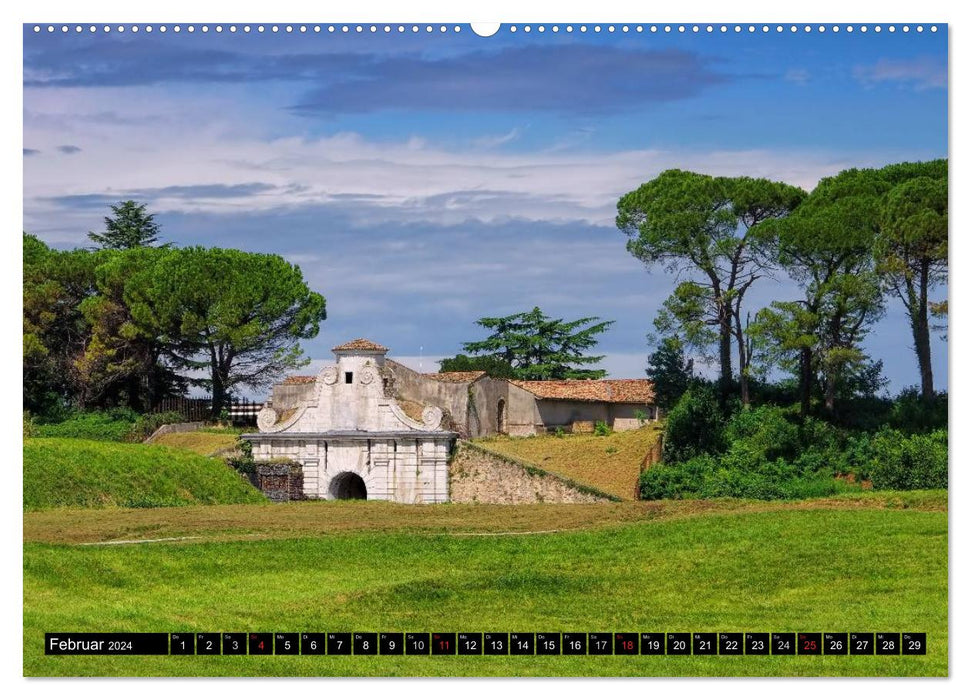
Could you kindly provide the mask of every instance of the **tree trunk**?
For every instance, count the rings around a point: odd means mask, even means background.
[[[919,284],[919,294],[915,304],[916,307],[911,315],[915,349],[918,361],[921,383],[921,395],[924,402],[929,403],[933,402],[935,395],[933,383],[933,374],[931,362],[931,354],[929,330],[928,306],[929,264],[924,260],[921,265]]]
[[[212,375],[212,395],[211,414],[214,419],[218,418],[224,406],[226,399],[226,395],[225,386],[222,380],[221,374],[218,369],[214,369]]]
[[[831,416],[835,414],[835,404],[836,382],[837,372],[829,372],[825,378],[825,390],[824,403],[826,410]]]
[[[210,345],[211,374],[212,382],[212,395],[211,414],[212,418],[217,419],[223,409],[226,399],[226,385],[225,381],[226,377],[223,366],[223,353],[221,348],[217,348]]]
[[[743,409],[750,407],[750,397],[748,377],[746,373],[746,369],[743,369],[740,373],[740,392],[742,405]]]
[[[813,380],[812,363],[812,348],[805,347],[800,350],[800,373],[799,377],[800,405],[800,416],[807,417],[809,413],[811,405],[811,389]]]
[[[134,373],[129,376],[127,383],[128,385],[128,403],[130,408],[135,411],[140,413],[144,412],[144,408],[142,400],[141,383],[142,378],[140,373]]]
[[[749,354],[745,342],[745,338],[738,312],[735,313],[736,336],[736,340],[738,348],[739,366],[740,370],[739,380],[741,399],[743,408],[748,408],[750,404],[749,382],[748,378]]]
[[[732,315],[730,306],[719,301],[718,313],[719,327],[719,352],[720,372],[719,387],[721,400],[724,405],[731,393],[732,377],[731,348],[732,330]]]
[[[163,371],[160,365],[160,354],[153,350],[151,353],[151,367],[146,384],[146,406],[151,410],[156,409],[159,403],[163,385],[162,375]]]

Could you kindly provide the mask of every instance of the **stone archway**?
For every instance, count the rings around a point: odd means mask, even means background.
[[[329,491],[331,498],[339,500],[367,500],[367,487],[362,477],[354,472],[341,472],[332,479],[329,486]]]
[[[507,432],[506,423],[506,399],[500,398],[497,405],[497,433],[504,434]]]

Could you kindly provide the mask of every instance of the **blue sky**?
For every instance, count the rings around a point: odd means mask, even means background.
[[[318,338],[304,345],[315,366],[330,358],[330,346],[362,335],[391,346],[393,354],[434,370],[432,359],[459,351],[461,343],[481,337],[474,320],[539,307],[564,319],[595,314],[616,321],[599,345],[612,376],[643,376],[651,320],[675,281],[659,270],[648,270],[628,254],[613,221],[617,197],[668,168],[769,177],[806,187],[844,168],[947,156],[947,32],[684,33],[522,31],[485,38],[463,32],[244,33],[50,33],[24,28],[24,228],[59,248],[86,244],[86,231],[99,230],[108,204],[131,197],[150,204],[168,241],[278,253],[300,265],[311,286],[328,298],[328,317]],[[866,342],[896,389],[918,381],[903,311],[890,299],[887,314]],[[780,277],[753,288],[751,308],[796,294],[792,284]],[[935,339],[935,380],[942,388],[947,382],[947,343]]]

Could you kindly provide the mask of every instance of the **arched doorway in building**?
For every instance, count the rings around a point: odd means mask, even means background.
[[[332,498],[340,500],[367,500],[367,489],[363,478],[357,474],[352,472],[343,472],[336,475],[330,482],[329,491]]]
[[[497,411],[497,432],[504,435],[507,431],[506,424],[506,400],[501,398],[498,400]]]

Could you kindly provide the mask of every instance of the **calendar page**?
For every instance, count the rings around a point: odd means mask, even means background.
[[[591,677],[939,677],[948,675],[948,23],[422,23],[234,22],[23,24],[23,675],[28,676]]]

